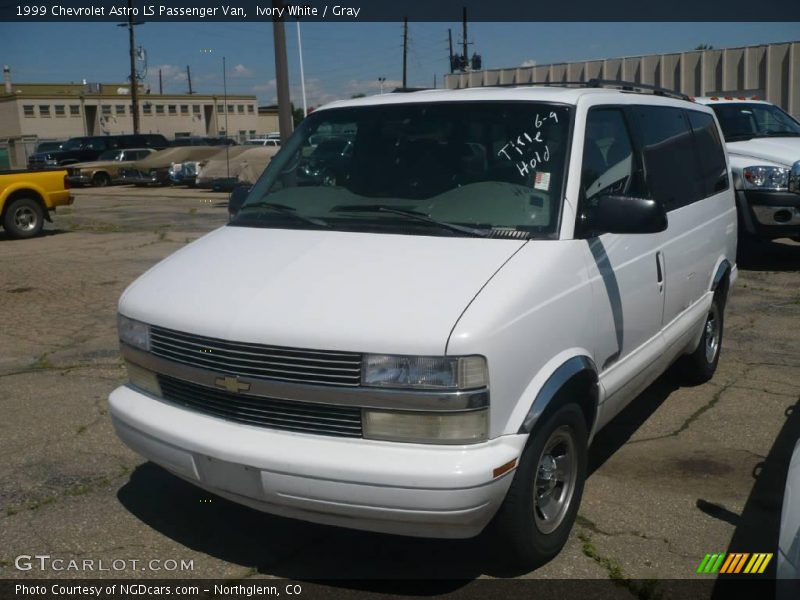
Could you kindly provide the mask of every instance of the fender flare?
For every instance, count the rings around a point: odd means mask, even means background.
[[[578,355],[570,358],[559,366],[548,378],[538,392],[519,429],[518,434],[527,434],[531,433],[536,423],[557,396],[566,383],[576,376],[582,373],[588,373],[593,381],[594,387],[593,397],[591,399],[595,412],[599,404],[599,381],[596,367],[594,363],[588,356]],[[592,418],[596,420],[596,411]],[[589,427],[590,431],[593,427],[593,422]]]
[[[710,291],[715,292],[731,272],[731,264],[727,259],[723,259],[718,265],[712,280],[710,288]]]

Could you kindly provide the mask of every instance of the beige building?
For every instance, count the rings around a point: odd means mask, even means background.
[[[126,84],[73,84],[11,83],[7,69],[5,84],[0,91],[0,163],[5,153],[11,168],[24,168],[28,156],[40,141],[65,140],[71,137],[133,133],[133,119],[130,86]],[[252,95],[222,95],[154,94],[140,87],[139,97],[140,133],[159,133],[170,139],[194,136],[229,136],[240,142],[278,130],[277,107],[258,107],[256,97]]]
[[[623,57],[499,69],[492,69],[445,75],[445,87],[449,89],[472,87],[506,85],[534,85],[538,83],[583,82],[593,78],[625,81],[658,86],[679,91],[690,96],[737,95],[743,92],[754,94],[781,107],[796,118],[800,118],[800,42],[794,41],[731,48],[698,50],[676,53]]]

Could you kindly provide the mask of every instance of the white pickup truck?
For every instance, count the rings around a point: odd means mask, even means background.
[[[800,123],[777,106],[754,97],[696,97],[695,102],[707,105],[714,110],[724,135],[732,169],[739,219],[739,237],[771,239],[790,238],[800,241]]]

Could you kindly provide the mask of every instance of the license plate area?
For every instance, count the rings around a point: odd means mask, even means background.
[[[214,458],[204,455],[196,455],[196,466],[201,482],[210,487],[240,495],[256,499],[263,499],[263,490],[260,473],[257,469],[251,467]]]

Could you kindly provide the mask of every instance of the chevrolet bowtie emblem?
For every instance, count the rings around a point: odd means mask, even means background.
[[[232,393],[238,393],[250,390],[251,384],[239,381],[238,377],[233,377],[228,376],[215,379],[215,384],[219,387],[223,388]]]

